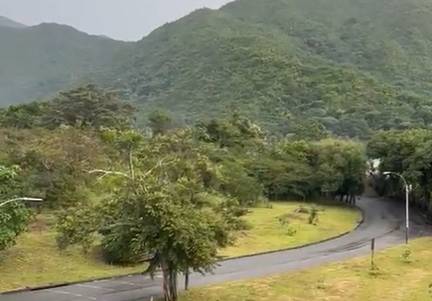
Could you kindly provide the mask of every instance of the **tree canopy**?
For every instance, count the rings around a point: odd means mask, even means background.
[[[413,129],[405,131],[384,131],[376,133],[368,143],[367,151],[370,158],[379,159],[380,161],[379,171],[384,172],[388,171],[398,173],[405,179],[408,184],[412,185],[413,190],[410,194],[410,203],[419,207],[430,219],[432,215],[431,199],[432,179],[431,169],[432,157],[430,150],[432,146],[432,131],[423,129]],[[382,176],[376,180],[376,187],[382,195],[394,195],[405,201],[405,183],[398,177],[388,177]]]

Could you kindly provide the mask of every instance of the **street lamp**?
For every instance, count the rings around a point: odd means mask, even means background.
[[[0,207],[1,207],[9,203],[14,202],[24,201],[25,202],[41,202],[44,200],[40,198],[38,198],[20,197],[18,198],[10,199],[2,203],[0,203]]]
[[[386,171],[387,172],[383,172],[383,173],[386,177],[387,178],[392,175],[398,177],[403,181],[405,188],[405,220],[406,224],[405,229],[405,243],[408,244],[409,234],[409,193],[412,188],[412,186],[407,184],[407,182],[403,176],[399,174],[394,172]]]

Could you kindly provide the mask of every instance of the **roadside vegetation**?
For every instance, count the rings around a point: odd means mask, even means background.
[[[367,166],[363,144],[345,139],[335,139],[319,129],[279,140],[272,139],[257,125],[237,112],[221,118],[201,121],[193,126],[179,127],[163,110],[150,113],[148,128],[142,133],[133,127],[134,108],[112,94],[90,85],[63,92],[51,101],[11,107],[0,114],[2,136],[0,153],[3,201],[16,195],[44,198],[42,205],[11,203],[1,208],[2,228],[0,266],[7,275],[1,283],[3,289],[26,285],[72,280],[138,271],[151,274],[160,266],[170,287],[164,289],[169,301],[177,299],[176,274],[195,270],[210,271],[218,258],[259,252],[299,245],[331,237],[355,228],[360,216],[359,212],[346,205],[355,203],[355,195],[361,193]],[[346,206],[326,206],[324,202],[336,199]],[[301,200],[294,203],[282,200]],[[26,233],[28,223],[31,229]]]
[[[236,240],[233,245],[221,250],[220,255],[226,257],[239,256],[283,249],[285,248],[296,247],[310,243],[319,241],[334,237],[353,230],[361,220],[361,212],[355,207],[348,207],[335,204],[329,202],[321,204],[294,202],[285,203],[283,202],[270,202],[270,208],[254,208],[244,217],[248,224],[254,226],[249,230],[238,231],[235,235]],[[317,215],[313,223],[309,221],[315,209]]]
[[[55,219],[54,215],[41,214],[36,216],[35,220],[30,223],[29,231],[21,236],[14,247],[0,253],[0,268],[2,277],[0,279],[0,292],[24,287],[76,281],[129,274],[142,272],[147,267],[146,263],[129,265],[110,265],[105,262],[97,241],[90,253],[84,255],[78,247],[73,247],[60,251],[56,243]],[[308,204],[292,202],[286,203],[271,203],[271,208],[265,207],[251,208],[249,212],[244,218],[250,228],[233,233],[237,238],[233,246],[220,250],[219,255],[223,257],[241,256],[291,247],[322,240],[352,230],[361,217],[359,211],[352,207],[321,205],[322,210],[319,214],[319,222],[315,225],[308,223],[308,212],[296,213],[301,207],[309,211],[312,207]],[[288,214],[294,218],[290,226],[281,224],[280,217]]]
[[[3,276],[0,285],[2,290],[32,285],[141,272],[152,275],[160,268],[165,281],[164,292],[167,301],[177,301],[177,274],[193,271],[210,272],[220,257],[244,255],[301,245],[331,237],[353,229],[359,221],[360,213],[351,206],[365,189],[368,171],[367,156],[383,161],[378,170],[371,175],[374,188],[397,197],[404,187],[400,181],[382,178],[382,171],[389,170],[400,173],[412,184],[411,203],[422,209],[426,217],[431,215],[428,194],[430,157],[428,152],[431,134],[428,130],[417,130],[377,132],[367,144],[347,139],[334,138],[320,127],[299,127],[298,134],[278,139],[270,136],[257,125],[237,111],[217,119],[203,120],[192,126],[179,126],[165,111],[151,111],[148,127],[144,131],[136,129],[133,122],[136,109],[110,93],[90,85],[63,92],[51,101],[11,107],[1,112],[0,119],[2,133],[0,159],[1,197],[3,201],[19,195],[44,198],[43,203],[38,205],[13,202],[1,207],[0,262]]]
[[[223,300],[228,301],[244,301],[248,300],[261,301],[325,301],[329,300],[336,301],[372,301],[381,300],[404,301],[422,301],[431,300],[430,287],[432,280],[432,241],[429,237],[411,241],[409,246],[404,245],[396,247],[377,253],[375,257],[376,268],[371,269],[370,256],[365,256],[346,261],[334,263],[289,273],[254,280],[233,282],[228,284],[215,285],[197,289],[193,289],[181,294],[179,300],[186,301],[206,300],[211,301]]]

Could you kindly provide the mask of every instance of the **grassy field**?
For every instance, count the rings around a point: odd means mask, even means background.
[[[432,282],[432,238],[422,238],[411,242],[409,246],[403,245],[378,253],[375,258],[375,263],[378,269],[372,271],[369,256],[362,257],[343,262],[335,263],[291,273],[245,282],[238,282],[192,290],[181,294],[180,301],[195,301],[199,300],[214,301],[319,301],[375,301],[379,300],[386,301],[423,301],[432,300],[429,290],[429,286]]]
[[[142,271],[144,266],[124,268],[105,265],[95,254],[85,256],[77,249],[73,249],[63,252],[57,250],[55,242],[55,234],[53,230],[53,219],[40,217],[37,222],[33,224],[29,232],[22,236],[16,246],[0,254],[0,291],[4,291],[29,286],[73,281],[125,274]],[[325,207],[325,211],[320,213],[317,225],[309,225],[307,213],[290,214],[290,225],[281,226],[278,217],[286,213],[292,213],[299,208],[299,203],[274,203],[272,208],[254,208],[251,213],[246,216],[246,220],[254,227],[250,230],[239,232],[236,245],[220,252],[222,256],[233,256],[257,253],[265,251],[301,245],[334,236],[354,228],[361,216],[357,209],[334,206]],[[287,234],[288,228],[293,229],[297,232],[291,236]]]
[[[352,230],[361,218],[361,214],[358,209],[353,207],[335,206],[327,206],[323,212],[320,212],[316,225],[308,224],[309,213],[293,213],[300,207],[301,203],[272,203],[272,209],[262,208],[255,208],[246,218],[249,223],[255,226],[249,231],[245,231],[238,233],[237,241],[235,245],[221,251],[221,255],[229,257],[256,253],[298,246],[336,236],[342,233]],[[289,214],[290,224],[283,226],[279,221],[279,217],[283,214]],[[291,236],[287,233],[291,230],[296,231]]]

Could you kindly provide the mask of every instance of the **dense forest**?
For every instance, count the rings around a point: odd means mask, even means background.
[[[129,100],[141,109],[137,116],[138,126],[147,124],[147,112],[159,108],[167,110],[181,123],[193,124],[196,120],[217,117],[237,109],[249,118],[260,122],[264,128],[280,136],[293,133],[298,124],[322,128],[338,136],[368,139],[374,131],[390,129],[428,128],[432,118],[432,105],[430,100],[431,48],[432,34],[428,27],[432,1],[384,0],[337,0],[311,1],[289,0],[237,0],[217,10],[201,9],[177,21],[162,26],[138,42],[127,44],[82,34],[68,27],[46,24],[21,30],[0,28],[5,38],[22,44],[4,43],[17,46],[22,53],[11,52],[1,56],[8,58],[0,64],[0,82],[4,83],[0,102],[6,104],[47,96],[66,86],[91,82],[117,91],[121,98]],[[50,60],[42,59],[41,44],[50,51]],[[62,41],[60,50],[58,45],[48,46],[55,41]],[[45,41],[48,34],[52,37],[39,45],[36,41]]]
[[[394,196],[398,198],[402,201],[405,201],[405,184],[412,185],[412,190],[410,193],[410,203],[421,210],[429,220],[432,220],[432,205],[431,201],[432,179],[432,172],[431,167],[432,159],[430,150],[432,145],[432,131],[423,129],[410,129],[412,130],[400,131],[395,130],[389,131],[381,131],[374,134],[367,146],[367,154],[369,158],[381,159],[380,172],[391,171],[402,175],[406,183],[398,177],[377,177],[375,181],[375,188],[380,195],[385,196]]]
[[[68,26],[55,24],[41,24],[36,26],[26,27],[7,19],[1,18],[0,23],[0,102],[2,106],[27,102],[48,97],[60,90],[73,86],[74,82],[88,72],[98,70],[99,66],[111,60],[114,54],[129,44],[100,37],[88,35]]]
[[[213,116],[239,107],[245,115],[261,122],[265,128],[284,135],[290,132],[297,119],[310,119],[323,125],[328,130],[340,136],[368,138],[374,130],[394,128],[427,127],[430,122],[431,107],[429,93],[430,63],[427,58],[432,57],[429,45],[432,39],[429,29],[428,1],[370,1],[339,0],[333,1],[274,0],[270,1],[244,0],[231,3],[217,11],[206,9],[199,10],[180,20],[161,27],[131,47],[127,56],[93,78],[98,82],[123,91],[126,97],[132,96],[144,110],[162,107],[182,116],[189,122],[198,118]]]

